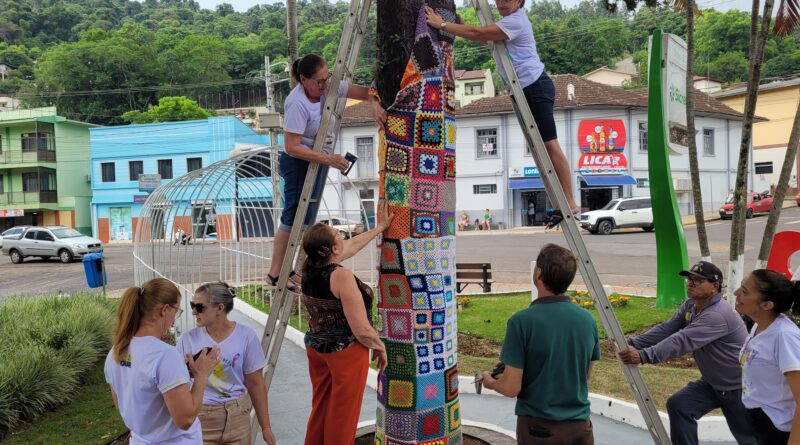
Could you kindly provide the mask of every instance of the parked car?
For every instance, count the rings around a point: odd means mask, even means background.
[[[27,257],[38,257],[45,259],[52,257],[58,257],[62,263],[68,263],[76,259],[80,259],[86,254],[103,252],[102,244],[100,240],[86,236],[71,228],[62,226],[46,226],[44,227],[30,227],[25,230],[22,236],[14,239],[5,239],[2,248],[2,253],[9,256],[13,264],[19,264]]]
[[[593,234],[600,234],[607,235],[613,232],[614,228],[624,228],[637,227],[649,232],[654,229],[651,201],[649,197],[635,197],[631,198],[621,198],[612,200],[601,209],[581,213],[580,218],[580,226]]]
[[[0,248],[2,248],[3,240],[5,238],[17,238],[30,226],[16,226],[3,231],[0,235]]]
[[[364,225],[360,222],[349,220],[345,218],[331,217],[332,218],[319,220],[319,222],[330,225],[341,234],[344,239],[348,239],[365,231]]]
[[[799,192],[797,196],[796,194],[796,199],[795,197],[796,203],[799,207],[800,205],[800,194]]]
[[[757,213],[769,213],[773,203],[773,196],[751,192],[748,192],[747,197],[747,203],[746,218],[752,218]],[[723,206],[719,209],[720,219],[728,219],[732,218],[734,206],[733,202],[734,198],[734,194],[729,194]]]

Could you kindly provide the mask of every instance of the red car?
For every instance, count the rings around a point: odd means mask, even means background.
[[[746,218],[752,218],[757,213],[768,213],[772,207],[773,201],[772,195],[762,194],[752,192],[748,192],[747,197],[747,205]],[[733,212],[733,194],[730,194],[726,199],[725,204],[719,209],[720,219],[728,219],[732,218]]]
[[[798,193],[798,195],[796,197],[796,202],[799,207],[800,205],[800,193]]]

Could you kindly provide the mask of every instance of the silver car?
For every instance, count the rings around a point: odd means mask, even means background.
[[[17,264],[21,263],[25,257],[39,257],[45,259],[56,256],[64,263],[68,263],[76,259],[80,259],[88,253],[99,253],[103,251],[101,241],[84,235],[72,228],[61,226],[48,226],[44,227],[29,227],[20,238],[12,239],[5,239],[2,248],[2,253],[10,256],[12,263]]]
[[[3,231],[0,235],[0,248],[2,248],[3,240],[5,238],[17,238],[30,226],[16,226]]]

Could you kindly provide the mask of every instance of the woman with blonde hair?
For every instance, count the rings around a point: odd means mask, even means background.
[[[276,439],[272,431],[268,411],[268,396],[262,370],[267,364],[258,336],[252,329],[230,320],[227,315],[233,310],[236,289],[223,282],[202,284],[196,291],[190,305],[196,320],[197,327],[183,334],[176,345],[189,361],[190,356],[211,347],[218,347],[221,352],[221,361],[216,366],[205,388],[202,408],[199,414],[202,428],[204,445],[250,445],[252,435],[250,417],[250,408],[255,408],[256,417],[261,427],[263,440],[269,445],[275,445]]]
[[[202,444],[202,434],[198,416],[206,383],[219,358],[219,349],[215,347],[209,351],[204,351],[195,359],[189,357],[189,365],[194,371],[195,380],[190,389],[189,372],[184,359],[176,348],[161,340],[182,312],[180,308],[181,293],[174,284],[164,278],[156,278],[139,287],[128,288],[123,294],[119,307],[113,347],[107,356],[104,367],[105,377],[111,388],[112,398],[126,425],[131,431],[130,445],[149,444],[191,445]]]

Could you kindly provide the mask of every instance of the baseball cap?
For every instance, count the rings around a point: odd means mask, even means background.
[[[704,261],[700,261],[692,266],[690,269],[679,272],[679,275],[684,277],[693,276],[705,279],[712,282],[717,282],[722,284],[723,275],[719,268],[712,263]]]

